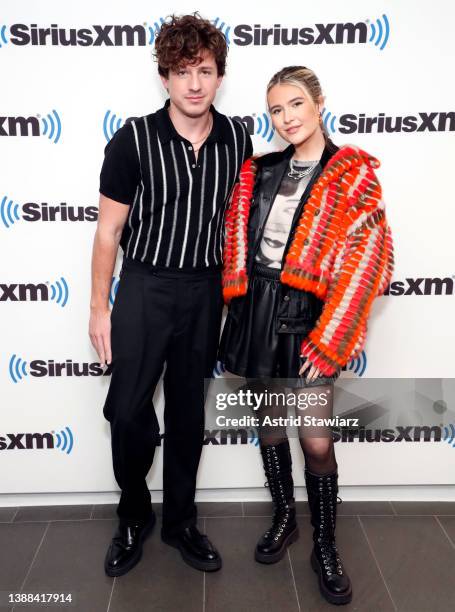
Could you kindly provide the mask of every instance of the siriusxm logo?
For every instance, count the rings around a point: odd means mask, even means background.
[[[251,136],[259,136],[268,142],[272,141],[275,131],[270,120],[266,112],[243,116],[237,115],[232,116],[232,118],[243,122]],[[124,121],[120,116],[108,109],[104,115],[102,128],[106,141],[109,142],[115,133],[124,123],[128,123],[138,117],[130,116]]]
[[[52,206],[44,202],[40,203],[28,202],[23,204],[19,204],[5,195],[0,201],[0,220],[5,228],[10,228],[16,223],[22,220],[30,222],[42,221],[43,222],[65,222],[96,221],[98,218],[98,208],[94,206],[72,206],[63,201],[60,205]]]
[[[108,143],[115,133],[124,123],[122,118],[118,116],[110,110],[107,110],[103,119],[103,133]],[[132,120],[137,119],[137,117],[128,117],[125,121],[125,123],[129,123]]]
[[[326,108],[322,110],[323,122],[328,132],[334,133],[337,132],[344,134],[361,133],[391,133],[398,132],[402,133],[413,132],[434,132],[455,131],[455,112],[429,112],[431,113],[420,112],[416,115],[398,116],[388,116],[384,113],[379,113],[374,116],[368,116],[363,113],[357,115],[350,113],[344,114],[338,117]]]
[[[384,295],[394,296],[411,295],[415,295],[419,296],[426,295],[454,295],[454,276],[450,277],[440,278],[407,278],[403,281],[392,281],[384,293]]]
[[[31,136],[35,137],[40,136],[45,136],[55,144],[60,140],[62,128],[61,120],[59,115],[54,108],[51,112],[44,116],[40,115],[24,117],[25,116],[0,116],[0,136],[17,136],[26,137]]]
[[[256,135],[260,136],[268,142],[270,142],[274,136],[275,130],[272,125],[271,121],[266,113],[259,114],[253,113],[252,115],[238,116],[231,117],[244,123],[248,132],[252,136]]]
[[[361,427],[355,429],[343,428],[333,428],[333,434],[334,442],[354,442],[354,441],[371,443],[386,442],[439,442],[443,441],[447,442],[454,448],[455,434],[455,427],[451,423],[450,426],[441,426],[437,425],[431,426],[416,425],[402,426],[397,426],[393,428],[378,429],[372,429]]]
[[[48,27],[40,27],[36,24],[14,24],[10,26],[0,25],[0,49],[9,44],[20,46],[78,46],[85,47],[90,46],[97,47],[140,46],[153,45],[156,37],[164,21],[162,16],[158,20],[134,25],[94,25],[83,28],[67,28],[61,27],[57,24],[52,24]],[[218,17],[211,22],[225,35],[228,45],[230,41],[229,35],[230,28]]]
[[[366,354],[363,349],[360,354],[355,358],[348,362],[341,370],[347,371],[351,371],[358,376],[362,377],[366,369],[367,365],[367,359]]]
[[[224,35],[226,39],[228,46],[231,42],[230,37],[230,32],[231,28],[223,21],[218,17],[216,17],[212,22]]]
[[[442,437],[443,441],[447,442],[452,448],[455,448],[455,427],[453,423],[451,423],[443,427],[442,432],[443,436]]]
[[[259,24],[240,24],[235,26],[233,41],[237,46],[264,46],[271,45],[275,46],[316,45],[326,44],[331,45],[338,44],[371,44],[382,51],[388,43],[390,32],[390,24],[388,18],[384,13],[380,18],[356,22],[330,23],[318,23],[311,26],[301,27],[284,27],[280,24],[275,24],[271,27],[264,27]]]
[[[227,429],[205,430],[204,445],[229,445],[227,444],[235,445],[239,444],[242,445],[251,444],[255,446],[259,446],[259,438],[257,430],[254,426],[250,428],[232,429]]]
[[[370,44],[381,50],[386,47],[390,34],[390,25],[388,17],[384,14],[379,18],[356,22],[328,23],[320,23],[304,27],[284,27],[280,24],[275,24],[271,27],[264,27],[259,24],[239,24],[234,27],[232,42],[239,46],[294,45],[331,44]],[[40,27],[36,24],[26,24],[0,25],[0,49],[10,44],[18,46],[65,46],[97,47],[140,46],[153,45],[164,20],[161,16],[157,21],[133,25],[93,25],[83,28],[65,28],[53,23],[48,27]],[[228,44],[231,44],[231,27],[218,17],[211,21],[224,35]]]
[[[0,450],[34,450],[41,449],[50,450],[57,449],[66,454],[71,454],[74,444],[74,436],[70,428],[67,426],[59,431],[52,430],[45,433],[8,433],[0,437]]]
[[[31,283],[25,283],[4,284],[0,283],[0,301],[54,301],[62,307],[66,306],[69,296],[69,290],[68,285],[63,276],[53,283],[46,282],[37,284]]]
[[[8,372],[11,379],[16,384],[21,381],[25,380],[28,376],[40,378],[47,377],[87,377],[92,376],[96,377],[103,376],[110,376],[112,369],[112,363],[104,371],[102,365],[98,362],[89,363],[85,362],[75,362],[71,359],[61,362],[57,362],[52,359],[48,360],[38,359],[33,360],[29,363],[14,353],[10,359],[8,366]]]
[[[117,279],[114,275],[114,277],[112,277],[110,290],[109,297],[109,301],[112,306],[114,303],[120,280],[120,278]]]
[[[156,36],[164,20],[160,18],[160,21],[135,25],[94,25],[84,28],[63,28],[54,23],[49,27],[40,27],[36,24],[14,24],[10,26],[0,26],[0,49],[8,44],[20,46],[79,46],[83,47],[92,46],[144,46],[153,44]]]
[[[213,369],[212,378],[217,378],[222,377],[226,370],[225,366],[221,361],[217,360],[215,365]]]

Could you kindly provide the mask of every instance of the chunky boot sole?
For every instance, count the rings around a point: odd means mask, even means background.
[[[179,543],[171,538],[165,537],[162,536],[162,541],[167,544],[179,550],[183,560],[190,566],[198,570],[208,572],[214,572],[219,570],[222,566],[222,562],[221,558],[217,559],[213,561],[203,561],[187,552]]]
[[[142,547],[143,543],[152,531],[155,525],[156,521],[156,517],[155,516],[145,528],[141,535],[140,540],[140,545],[132,557],[125,564],[118,568],[113,568],[109,567],[106,559],[104,564],[105,573],[110,577],[118,577],[123,575],[129,572],[140,560],[142,556]]]
[[[314,571],[318,574],[318,578],[320,591],[322,595],[329,603],[337,605],[341,605],[349,603],[352,599],[352,588],[345,592],[338,594],[331,591],[324,585],[322,575],[322,570],[315,555],[314,550],[311,555],[311,565]]]
[[[265,553],[255,550],[255,560],[260,563],[268,564],[272,564],[277,562],[281,560],[284,556],[286,552],[288,546],[294,542],[299,538],[299,531],[297,526],[283,541],[280,549],[273,553]]]

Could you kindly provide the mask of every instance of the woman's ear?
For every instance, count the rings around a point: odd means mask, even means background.
[[[319,114],[323,112],[322,111],[325,105],[325,100],[324,96],[320,95],[318,99],[318,112]]]

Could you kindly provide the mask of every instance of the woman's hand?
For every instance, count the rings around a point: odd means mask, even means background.
[[[312,382],[322,374],[321,370],[311,363],[311,361],[307,359],[300,369],[299,371],[299,375],[303,375],[303,374],[308,368],[309,370],[306,378],[306,382],[308,383]],[[299,356],[303,358],[303,354]]]

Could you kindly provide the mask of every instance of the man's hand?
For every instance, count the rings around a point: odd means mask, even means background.
[[[110,364],[112,360],[111,347],[111,312],[109,308],[105,309],[91,309],[89,325],[89,335],[93,346],[98,353],[101,365]]]
[[[99,356],[101,364],[110,364],[112,359],[111,350],[111,313],[109,307],[109,296],[113,271],[122,231],[128,215],[129,206],[118,202],[100,194],[98,223],[94,238],[92,257],[92,288],[90,306],[89,334],[92,344]]]

